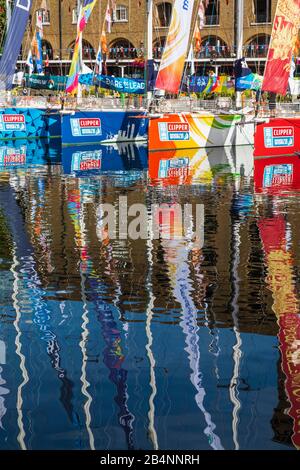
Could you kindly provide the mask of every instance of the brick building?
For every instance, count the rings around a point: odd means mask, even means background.
[[[131,73],[137,57],[144,57],[145,51],[147,22],[146,13],[146,0],[117,0],[111,33],[107,33],[107,41],[109,49],[108,65],[119,69],[119,73]],[[236,54],[235,21],[236,0],[209,0],[206,10],[206,24],[201,31],[202,43],[201,50],[197,57],[197,64],[199,69],[209,65],[224,69],[231,68]],[[76,35],[77,11],[78,0],[47,0],[47,9],[43,11],[44,34],[43,47],[53,67],[63,67],[65,72],[69,65]],[[264,65],[276,6],[276,0],[244,0],[244,55],[248,58],[250,65],[260,68]],[[84,34],[83,47],[83,56],[87,64],[94,62],[98,48],[101,30],[107,4],[107,0],[99,0],[96,4]],[[171,16],[173,0],[164,1],[160,0],[154,0],[153,19],[153,55],[159,61],[167,34]],[[37,0],[33,5],[31,20],[23,45],[23,60],[27,54],[35,23],[36,13],[40,6],[42,0]]]

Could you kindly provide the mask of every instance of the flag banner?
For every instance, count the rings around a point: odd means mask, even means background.
[[[234,67],[235,83],[235,90],[238,91],[242,91],[249,88],[247,85],[245,88],[245,83],[251,81],[251,76],[253,76],[252,70],[248,67],[248,65],[244,57],[241,58],[235,61]],[[249,76],[249,80],[245,78]],[[240,85],[241,82],[241,87]]]
[[[263,90],[285,95],[287,90],[290,73],[290,68],[293,52],[296,44],[300,22],[300,0],[278,0],[269,47],[263,83],[262,88]]]
[[[104,75],[89,73],[91,74],[81,74],[79,77],[79,82],[83,85],[97,85],[102,88],[113,90],[124,93],[143,94],[146,92],[146,88],[144,80],[117,77],[113,77]]]
[[[180,88],[187,53],[193,8],[194,4],[194,0],[175,0],[172,12],[172,16],[166,43],[162,57],[155,87],[158,89],[164,90],[171,93],[177,94]]]
[[[258,74],[251,73],[245,76],[236,78],[235,85],[235,87],[237,91],[241,91],[249,89],[253,90],[257,90],[261,89],[262,85],[263,77],[258,75]]]
[[[27,75],[26,73],[25,77],[25,86],[28,88],[39,89],[56,90],[64,90],[66,85],[67,77],[63,76],[47,75],[43,75],[43,76],[35,74]]]
[[[203,92],[206,88],[208,84],[209,78],[208,76],[192,76],[191,78],[190,76],[189,87],[189,91],[192,92],[199,92],[199,93]]]
[[[2,56],[0,63],[0,89],[4,89],[8,90],[12,88],[13,76],[14,76],[17,59],[23,39],[26,26],[31,6],[32,0],[16,0],[8,30]]]
[[[80,70],[81,60],[81,43],[83,30],[84,30],[97,0],[84,0],[83,6],[80,11],[77,27],[77,36],[75,42],[74,50],[69,74],[66,87],[66,93],[76,93],[78,86],[78,79]]]
[[[35,54],[35,59],[36,67],[37,71],[39,74],[43,72],[43,65],[42,48],[43,28],[43,24],[41,11],[40,11],[37,18],[35,36],[36,46],[34,56]]]
[[[31,48],[28,53],[27,60],[26,59],[26,64],[29,68],[29,74],[32,74],[34,69],[33,59],[32,57]]]
[[[157,67],[153,59],[148,59],[147,64],[147,91],[153,91],[155,86],[155,83],[157,75],[158,72]]]

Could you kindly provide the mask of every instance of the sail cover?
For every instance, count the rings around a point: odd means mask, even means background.
[[[74,51],[66,88],[66,93],[76,93],[78,86],[78,81],[80,70],[80,65],[81,61],[80,58],[81,46],[82,34],[87,24],[89,18],[95,5],[97,0],[84,0],[83,5],[80,12],[77,27],[77,36],[75,42]]]
[[[300,24],[300,0],[279,0],[274,19],[266,66],[262,88],[265,91],[269,91],[284,95],[286,94],[290,72],[291,61],[297,38]]]
[[[2,57],[0,63],[0,90],[8,90],[12,88],[13,76],[15,72],[16,63],[23,39],[28,18],[31,7],[32,0],[16,0],[8,30],[5,43]]]
[[[171,22],[157,78],[155,87],[158,89],[164,90],[171,93],[178,93],[184,68],[184,64],[187,56],[188,45],[190,33],[193,8],[194,4],[194,0],[175,0],[172,15]]]

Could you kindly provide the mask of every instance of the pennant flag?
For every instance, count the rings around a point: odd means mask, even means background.
[[[195,70],[194,57],[193,48],[192,44],[191,44],[189,52],[188,57],[187,59],[190,64],[191,69],[190,71],[190,75],[194,75],[195,74]]]
[[[248,88],[243,87],[243,83],[246,81],[245,77],[252,75],[253,75],[251,70],[248,66],[246,61],[244,57],[241,58],[235,61],[234,69],[235,81],[235,90],[238,91],[242,91]]]
[[[194,33],[194,42],[195,52],[196,54],[200,52],[201,50],[201,36],[200,29],[198,25],[197,21],[196,21]]]
[[[262,89],[268,91],[284,95],[286,94],[290,72],[290,66],[297,39],[300,22],[300,0],[278,0],[269,47]]]
[[[111,27],[112,19],[110,7],[109,2],[109,0],[108,0],[107,5],[105,16],[105,20],[107,23],[107,32],[110,33],[111,33]]]
[[[29,69],[29,75],[31,75],[33,73],[34,67],[32,55],[31,48],[28,53],[27,59],[26,61],[26,65],[28,65]]]
[[[8,90],[12,88],[12,83],[18,56],[23,39],[26,26],[31,6],[32,0],[28,0],[23,3],[18,1],[15,3],[6,37],[4,48],[0,63],[0,88]]]
[[[193,13],[194,0],[185,0],[183,3],[182,0],[175,0],[173,7],[171,21],[165,47],[164,49],[156,82],[156,88],[172,93],[178,93],[183,73],[185,60],[186,59],[189,39],[189,34],[191,27],[192,11]]]
[[[37,17],[36,26],[35,36],[34,47],[34,52],[37,70],[38,74],[42,73],[43,71],[42,47],[43,29],[43,25],[42,12],[41,9],[38,13]]]
[[[76,37],[74,49],[72,61],[68,78],[66,88],[66,93],[75,93],[78,88],[78,79],[80,70],[81,60],[81,50],[82,34],[87,24],[89,18],[95,5],[97,0],[84,0],[83,6],[81,8],[78,20],[77,27],[77,37]]]

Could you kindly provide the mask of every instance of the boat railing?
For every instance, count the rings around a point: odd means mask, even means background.
[[[93,110],[116,110],[120,109],[125,110],[137,110],[146,109],[146,100],[141,96],[130,96],[125,98],[117,97],[103,97],[99,98],[95,97],[86,97],[78,98],[66,97],[64,104],[64,108],[68,110],[84,109]]]

